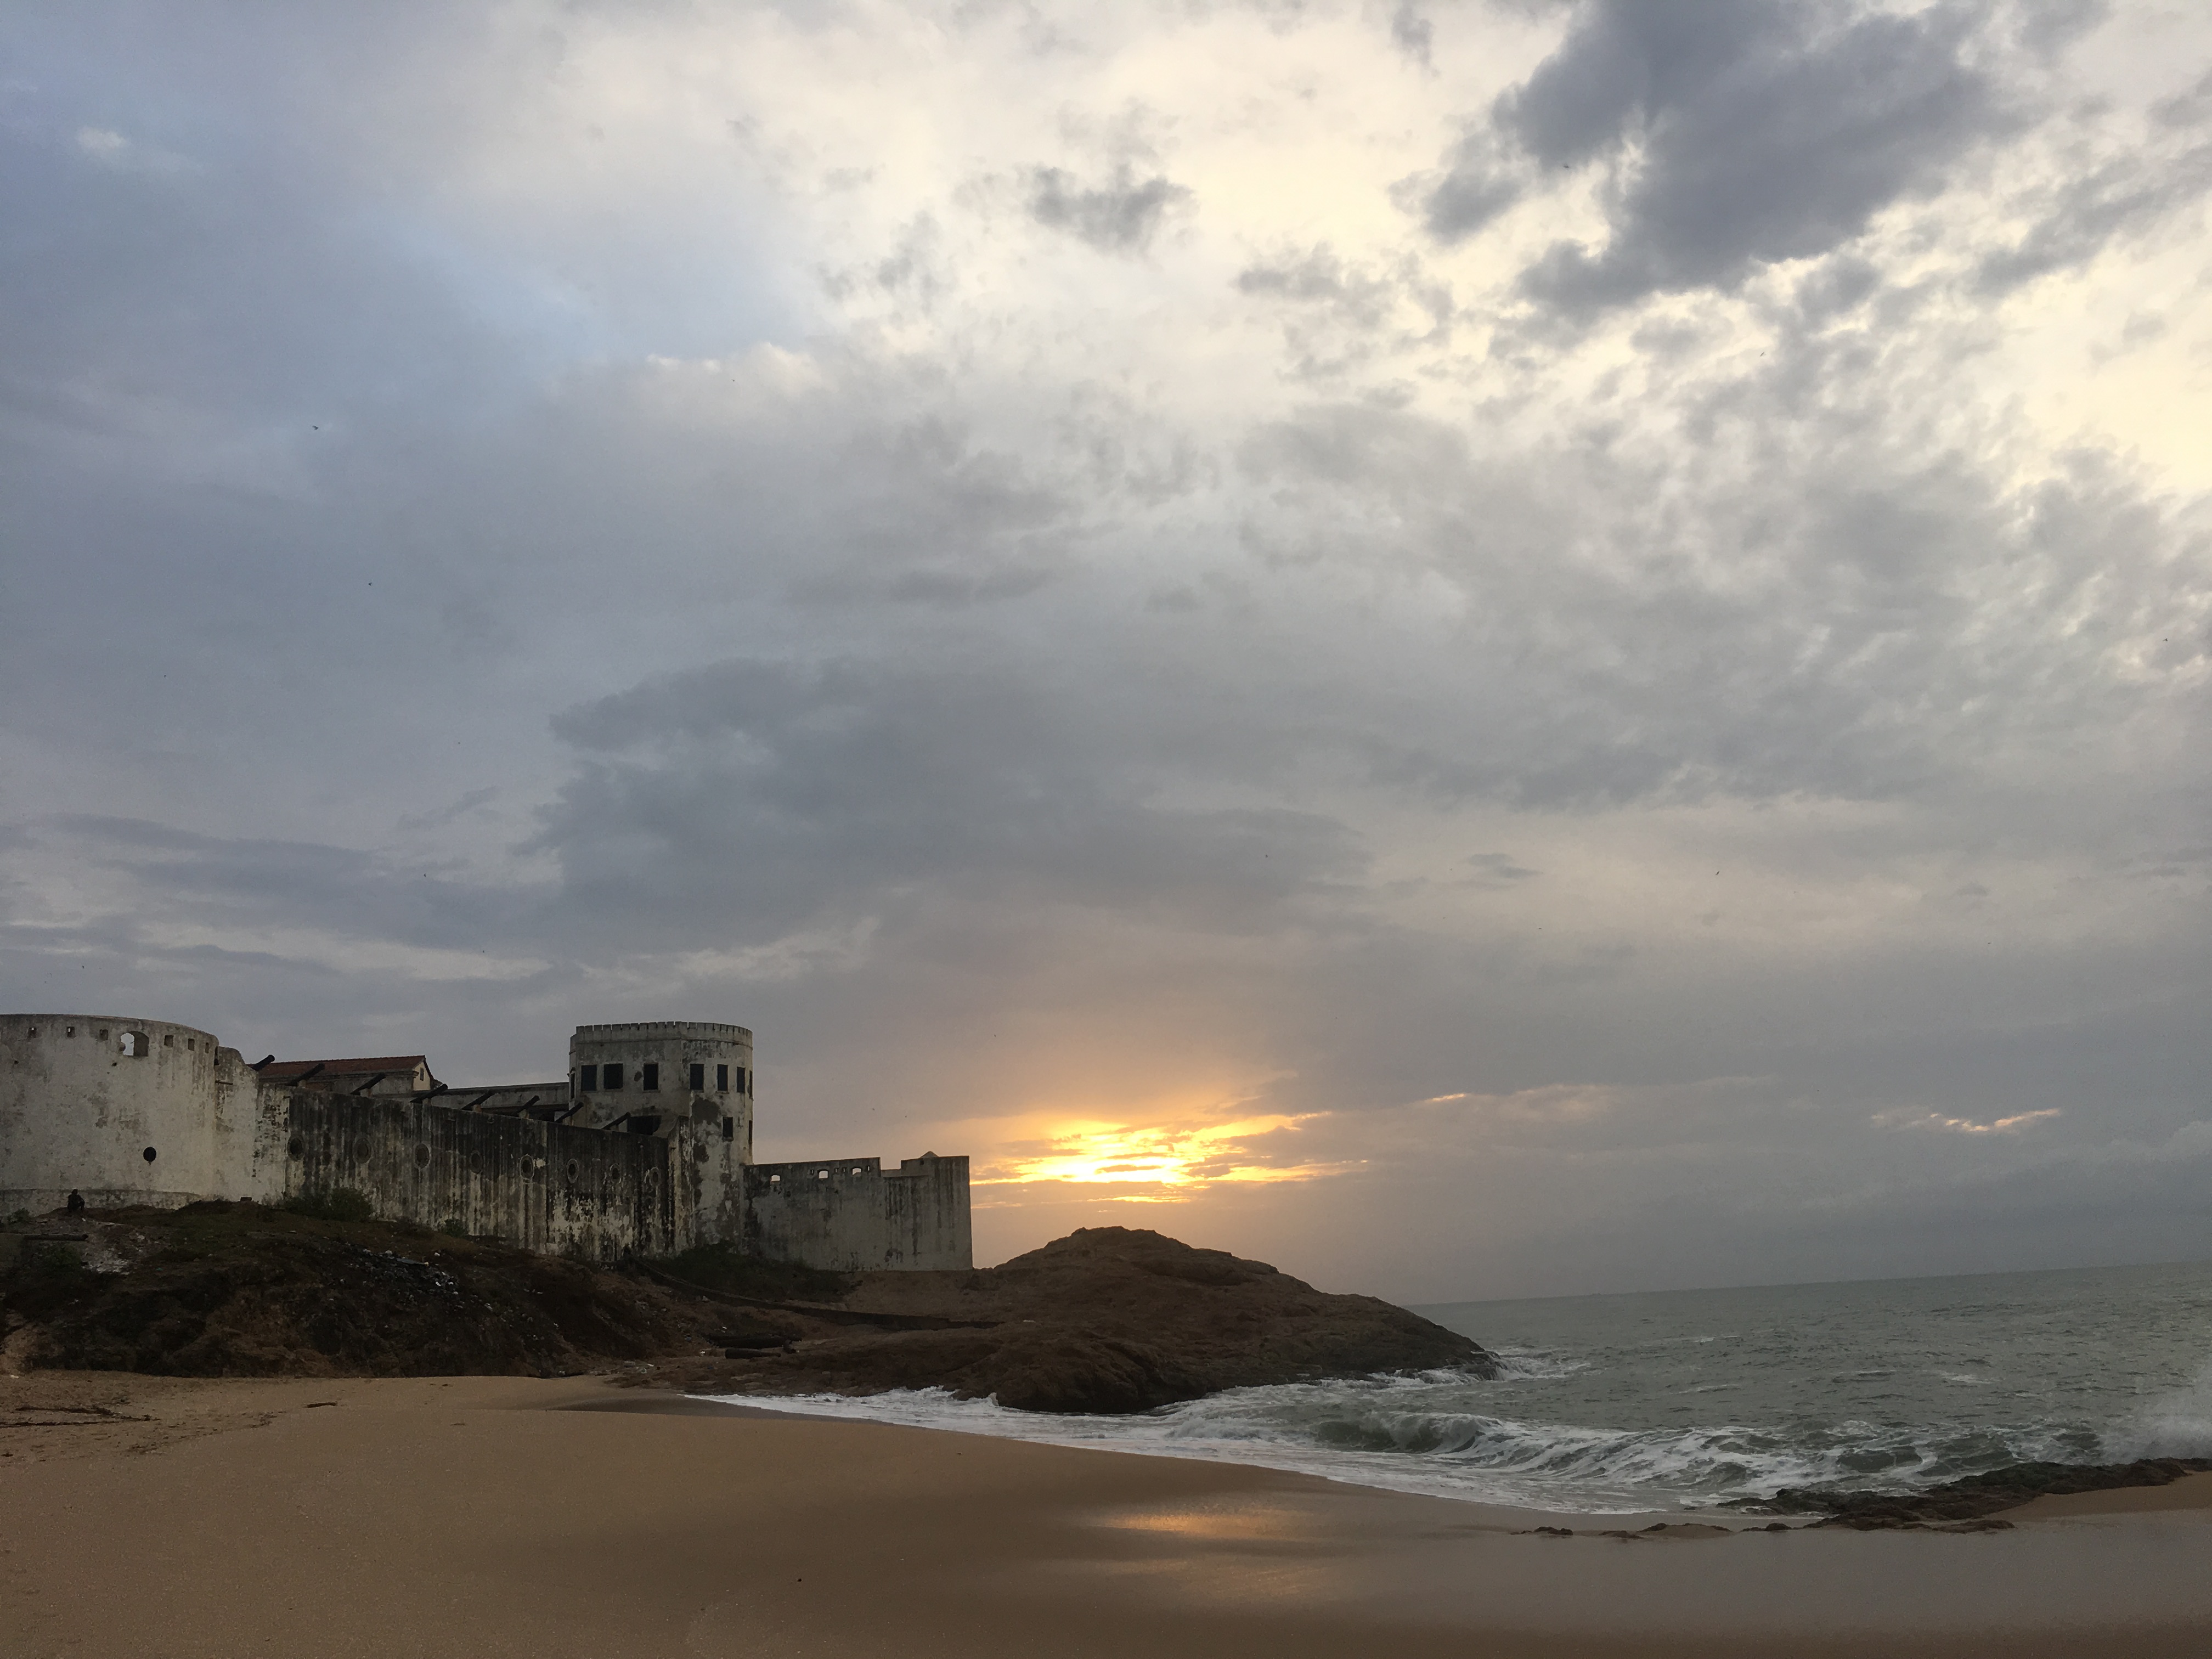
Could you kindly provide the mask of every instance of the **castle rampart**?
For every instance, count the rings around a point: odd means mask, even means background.
[[[967,1158],[927,1156],[885,1172],[874,1158],[750,1169],[754,1085],[751,1031],[713,1022],[646,1022],[577,1027],[565,1080],[456,1087],[437,1083],[422,1055],[248,1064],[208,1033],[178,1024],[108,1016],[0,1015],[0,1214],[60,1209],[73,1194],[94,1208],[223,1199],[277,1201],[348,1188],[364,1193],[379,1218],[458,1229],[536,1249],[611,1260],[726,1240],[769,1259],[839,1269],[971,1267]]]
[[[969,1158],[927,1153],[921,1158],[903,1160],[897,1171],[884,1170],[875,1158],[747,1166],[746,1170],[746,1247],[749,1254],[847,1272],[870,1267],[939,1268],[972,1267]]]
[[[252,1196],[257,1081],[234,1050],[223,1050],[211,1034],[171,1023],[97,1014],[0,1016],[0,1213],[58,1207],[74,1189],[90,1204],[179,1204],[198,1199]]]

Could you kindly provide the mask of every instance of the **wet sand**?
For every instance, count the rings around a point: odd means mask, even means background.
[[[1975,1534],[1690,1530],[1626,1539],[1595,1535],[1665,1517],[1563,1517],[1373,1491],[1276,1472],[722,1408],[579,1381],[491,1378],[203,1382],[46,1373],[0,1382],[0,1656],[241,1656],[245,1655],[753,1659],[1127,1659],[1661,1656],[2200,1656],[2212,1650],[2212,1476],[2142,1492],[2037,1500],[2009,1532]],[[1537,1524],[1576,1528],[1568,1539],[1530,1533]]]

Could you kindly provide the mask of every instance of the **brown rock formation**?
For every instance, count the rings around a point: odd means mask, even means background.
[[[188,1376],[560,1374],[627,1366],[636,1381],[696,1390],[764,1395],[937,1387],[1024,1409],[1128,1413],[1237,1386],[1443,1366],[1492,1375],[1495,1361],[1470,1340],[1373,1297],[1324,1294],[1265,1265],[1122,1228],[1084,1230],[991,1270],[834,1275],[753,1261],[717,1247],[612,1271],[414,1229],[213,1202],[43,1221],[0,1234],[0,1353],[12,1369],[112,1370]]]
[[[776,1352],[664,1367],[655,1383],[695,1389],[769,1395],[813,1392],[872,1393],[896,1388],[941,1387],[965,1398],[994,1395],[1006,1407],[1037,1411],[1130,1413],[1235,1387],[1443,1367],[1494,1376],[1496,1361],[1474,1341],[1375,1297],[1324,1293],[1265,1264],[1191,1247],[1152,1231],[1105,1228],[1082,1230],[996,1267],[966,1273],[878,1273],[860,1277],[838,1304],[843,1311],[963,1322],[963,1328],[932,1330],[845,1328]]]

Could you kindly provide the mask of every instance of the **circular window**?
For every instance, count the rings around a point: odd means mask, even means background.
[[[703,1145],[697,1147],[695,1156],[697,1162],[702,1164],[709,1161],[710,1154],[708,1148]]]
[[[352,1157],[357,1160],[366,1160],[369,1158],[371,1152],[370,1143],[366,1137],[358,1137],[352,1142]]]
[[[288,1157],[298,1158],[304,1155],[305,1145],[303,1139],[296,1135],[290,1138],[287,1144]]]
[[[580,1173],[580,1165],[575,1160],[570,1160],[566,1166],[566,1176],[571,1182],[578,1179]]]
[[[418,1143],[414,1152],[414,1161],[418,1168],[426,1167],[430,1161],[431,1154],[430,1150],[426,1144]]]
[[[142,1155],[144,1160],[149,1164],[155,1161],[157,1155],[156,1149],[151,1146],[147,1146],[143,1151]]]

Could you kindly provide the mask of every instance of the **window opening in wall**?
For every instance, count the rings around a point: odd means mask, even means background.
[[[595,1065],[583,1065],[579,1069],[579,1085],[581,1092],[594,1092],[598,1087],[598,1074],[599,1067]]]
[[[165,1034],[163,1039],[163,1047],[174,1047],[173,1034]]]
[[[647,1062],[640,1066],[640,1086],[642,1091],[658,1091],[659,1067],[657,1063]]]
[[[144,1057],[149,1052],[149,1039],[146,1033],[135,1031],[125,1031],[118,1039],[118,1050],[125,1057]]]
[[[196,1039],[188,1038],[185,1045],[188,1051],[196,1051]]]
[[[72,1025],[64,1027],[64,1036],[73,1038],[76,1034],[76,1028]]]
[[[28,1036],[34,1038],[39,1035],[38,1027],[28,1028]]]
[[[726,1143],[734,1139],[734,1119],[726,1117],[721,1120],[721,1136]]]
[[[781,1175],[772,1175],[769,1177],[769,1184],[780,1184],[782,1179]]]
[[[705,1088],[705,1064],[694,1062],[690,1066],[690,1089],[695,1092],[703,1092]]]
[[[729,1089],[729,1066],[726,1064],[719,1064],[716,1067],[716,1088],[719,1092],[727,1092]]]
[[[96,1041],[105,1041],[108,1039],[110,1034],[107,1029],[102,1028],[97,1030]]]
[[[850,1172],[852,1175],[857,1176],[864,1174],[864,1170],[855,1167]]]
[[[155,1161],[157,1154],[155,1147],[149,1146],[143,1149],[142,1156],[143,1159],[149,1164]]]
[[[830,1172],[825,1169],[817,1171],[817,1180],[829,1180]]]
[[[616,1063],[605,1063],[601,1067],[603,1090],[610,1091],[618,1091],[623,1087],[623,1066]]]

